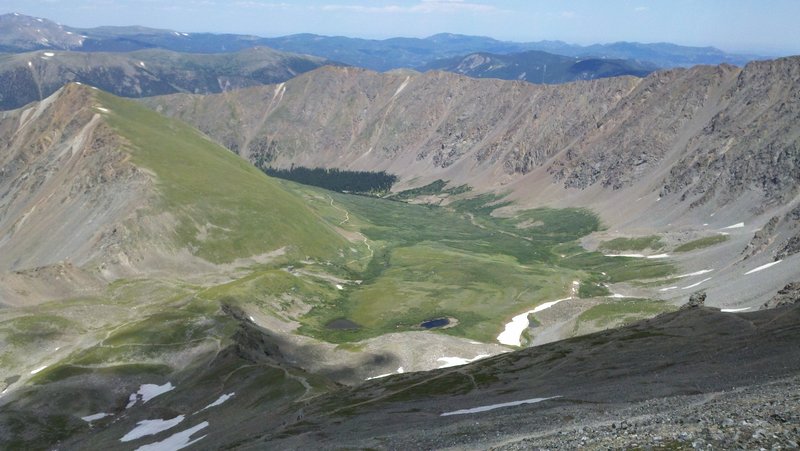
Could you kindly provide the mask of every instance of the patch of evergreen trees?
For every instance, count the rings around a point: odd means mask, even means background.
[[[385,172],[353,171],[335,169],[297,167],[293,166],[289,169],[263,168],[264,172],[271,176],[293,181],[304,184],[321,187],[333,191],[365,194],[370,193],[374,194],[388,192],[397,180],[396,176]]]

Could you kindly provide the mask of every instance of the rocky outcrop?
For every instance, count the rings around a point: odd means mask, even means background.
[[[680,307],[680,310],[683,310],[697,308],[705,306],[706,295],[705,291],[700,291],[693,293],[690,297],[689,301],[684,304]]]
[[[742,252],[744,259],[746,259],[753,256],[767,248],[774,237],[775,230],[780,220],[779,216],[773,216],[761,229],[755,232],[751,240]]]
[[[71,84],[43,102],[24,110],[14,112],[0,120],[0,215],[0,272],[50,266],[67,262],[79,267],[115,246],[123,233],[119,223],[146,200],[151,177],[131,163],[128,153],[121,150],[125,141],[105,124],[88,88]]]
[[[761,310],[765,309],[776,308],[795,304],[800,302],[800,282],[793,282],[786,285],[784,288],[780,289],[774,297],[762,305]]]

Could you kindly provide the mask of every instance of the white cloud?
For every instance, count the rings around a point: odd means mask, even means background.
[[[637,6],[639,7],[635,7],[634,10],[636,12],[644,12],[649,10],[649,8],[645,6]]]

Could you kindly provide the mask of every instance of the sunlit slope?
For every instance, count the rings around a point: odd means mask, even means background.
[[[198,131],[179,121],[166,118],[140,105],[99,91],[96,99],[108,109],[107,118],[109,124],[130,142],[129,150],[135,164],[153,172],[162,201],[160,207],[176,216],[175,236],[179,244],[193,250],[194,254],[215,263],[229,262],[237,258],[261,254],[285,247],[299,255],[330,256],[345,244],[345,240],[326,225],[296,196],[285,191],[274,181],[245,161],[201,135]]]

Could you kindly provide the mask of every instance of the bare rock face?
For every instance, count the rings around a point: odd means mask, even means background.
[[[793,282],[788,284],[783,288],[779,290],[775,296],[760,307],[762,310],[796,304],[796,303],[800,302],[800,282]]]
[[[679,308],[682,310],[702,307],[705,305],[706,295],[705,291],[699,291],[692,294],[688,302],[684,304]]]
[[[65,261],[81,266],[104,252],[98,243],[113,246],[112,232],[120,231],[119,221],[139,206],[150,183],[150,178],[130,162],[127,153],[121,150],[123,142],[103,121],[99,110],[93,108],[90,89],[71,84],[46,101],[27,109],[17,111],[0,121],[0,218],[0,271],[19,270],[54,265]]]
[[[480,189],[493,190],[536,171],[536,177],[548,177],[568,190],[599,186],[608,190],[622,190],[645,180],[660,197],[670,197],[688,209],[706,204],[719,207],[748,194],[756,197],[752,212],[759,214],[796,196],[800,182],[800,135],[796,132],[800,110],[800,56],[749,64],[743,69],[727,65],[658,71],[645,78],[621,77],[551,86],[488,79],[472,79],[442,72],[379,74],[361,69],[324,67],[278,85],[248,89],[219,96],[196,97],[181,94],[144,100],[149,106],[193,124],[222,144],[258,164],[279,167],[294,165],[364,170],[387,170],[407,181],[421,176],[429,181],[441,178],[464,184],[482,180]]]
[[[753,237],[746,247],[742,252],[745,259],[753,256],[765,249],[770,243],[773,238],[773,235],[780,220],[778,216],[773,216],[763,228],[754,233]]]

